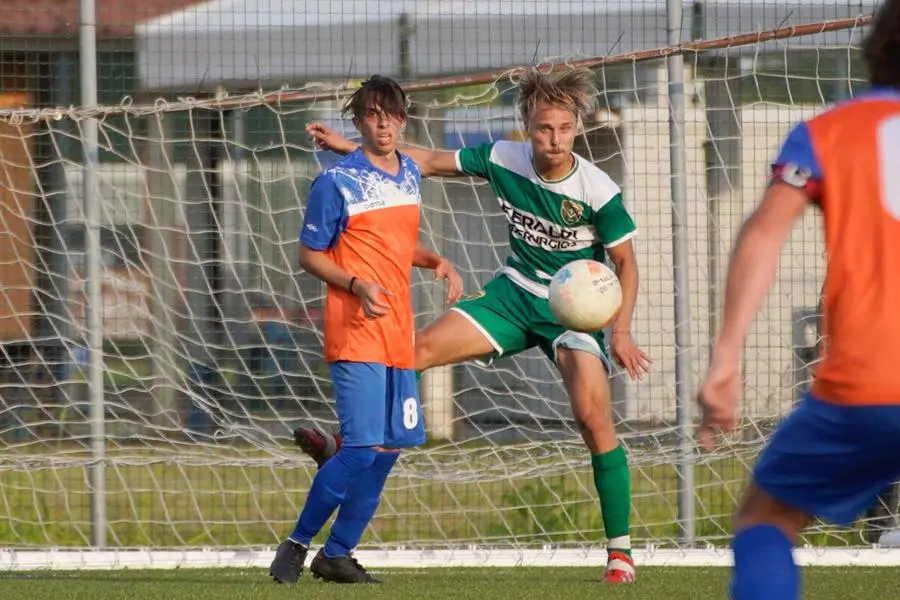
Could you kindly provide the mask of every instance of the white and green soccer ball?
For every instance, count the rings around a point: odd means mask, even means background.
[[[551,311],[561,326],[573,331],[592,333],[605,329],[615,318],[622,305],[622,289],[618,278],[614,272],[603,263],[588,259],[580,259],[571,262],[559,269],[553,277],[549,286],[549,302]]]

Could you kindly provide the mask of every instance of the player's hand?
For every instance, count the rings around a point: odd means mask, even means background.
[[[697,433],[698,440],[708,451],[716,448],[716,436],[721,433],[729,433],[735,428],[737,420],[737,410],[740,388],[739,360],[718,360],[714,359],[701,386],[698,397],[698,402],[702,411],[702,421]]]
[[[357,145],[341,136],[340,134],[331,128],[321,123],[315,122],[306,125],[306,130],[312,138],[316,146],[323,150],[330,150],[343,155],[349,154],[355,150]]]
[[[649,368],[652,361],[648,355],[636,345],[630,333],[622,331],[613,331],[611,339],[611,353],[614,360],[627,371],[632,380],[641,380],[644,374],[649,372]]]
[[[357,280],[354,286],[354,293],[361,301],[365,316],[370,319],[375,319],[383,316],[387,314],[390,308],[386,298],[393,295],[390,291],[376,283]]]
[[[442,259],[434,270],[435,276],[435,280],[446,279],[447,283],[447,288],[446,303],[453,304],[461,298],[463,293],[463,282],[461,277],[453,264],[448,260]]]

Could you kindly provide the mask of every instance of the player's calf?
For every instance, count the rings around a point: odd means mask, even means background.
[[[617,440],[610,407],[610,394],[607,379],[608,361],[595,341],[586,340],[581,336],[563,334],[557,344],[556,361],[569,393],[571,405],[585,442],[590,451],[594,482],[598,495],[603,523],[608,542],[609,567],[604,580],[613,583],[631,582],[634,578],[634,566],[631,560],[630,525],[631,501],[631,483],[626,453]]]

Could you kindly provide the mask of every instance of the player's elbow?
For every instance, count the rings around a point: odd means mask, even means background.
[[[623,244],[621,248],[619,246],[608,249],[609,258],[615,267],[617,274],[621,275],[624,272],[633,272],[636,274],[638,267],[636,257],[629,245]]]

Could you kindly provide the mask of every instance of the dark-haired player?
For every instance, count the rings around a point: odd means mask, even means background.
[[[351,555],[377,508],[385,482],[401,449],[421,445],[426,437],[414,368],[414,326],[410,281],[413,266],[435,270],[435,275],[448,280],[448,300],[454,301],[461,295],[462,283],[452,264],[418,244],[420,212],[420,171],[413,161],[396,150],[407,118],[406,99],[396,81],[376,75],[365,82],[346,103],[345,110],[361,134],[362,145],[318,176],[313,182],[300,235],[299,265],[328,285],[324,315],[324,358],[330,367],[343,443],[332,459],[317,472],[294,530],[279,546],[269,572],[278,583],[294,583],[299,578],[311,541],[337,509],[338,513],[328,539],[309,567],[315,577],[339,583],[377,582]]]
[[[848,526],[900,475],[900,374],[895,361],[900,352],[900,187],[900,0],[883,1],[863,48],[873,89],[791,129],[773,166],[773,179],[758,209],[745,221],[729,267],[723,323],[699,397],[704,419],[699,434],[704,446],[714,447],[714,433],[735,427],[740,384],[740,355],[747,332],[776,275],[780,251],[794,223],[811,203],[820,206],[824,216],[827,266],[823,298],[828,347],[816,371],[812,389],[785,420],[761,454],[734,520],[734,569],[731,590],[734,600],[794,600],[800,597],[799,573],[793,559],[792,547],[813,516]]]

